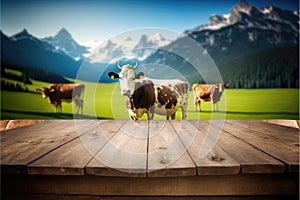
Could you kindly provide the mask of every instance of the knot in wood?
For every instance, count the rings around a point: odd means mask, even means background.
[[[164,158],[163,156],[160,162],[162,164],[168,164],[169,163],[169,159],[168,161],[167,157],[164,156]]]
[[[219,162],[221,162],[226,159],[224,158],[223,158],[217,155],[212,155],[211,158],[212,161]]]

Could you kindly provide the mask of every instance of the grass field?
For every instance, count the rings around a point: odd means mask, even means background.
[[[73,115],[72,103],[63,103],[63,114],[56,114],[53,106],[49,104],[47,99],[42,99],[41,94],[34,93],[36,88],[44,86],[48,87],[48,83],[33,81],[33,85],[27,86],[32,93],[4,91],[1,91],[1,119],[59,119],[82,118],[97,118],[120,119],[129,119],[125,103],[126,98],[120,95],[119,83],[109,84],[97,84],[84,82],[86,88],[84,92],[84,107],[83,116]],[[211,103],[202,103],[202,112],[196,112],[194,107],[192,91],[189,94],[189,102],[187,115],[187,119],[277,119],[299,119],[299,89],[227,89],[223,95],[219,107],[219,112],[211,112]],[[181,119],[181,112],[178,111],[175,119]],[[155,115],[155,119],[165,119],[164,116]],[[141,119],[146,119],[146,115]]]

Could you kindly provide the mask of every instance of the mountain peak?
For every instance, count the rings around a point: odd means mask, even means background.
[[[19,34],[25,35],[29,35],[28,31],[26,31],[28,30],[24,28]]]
[[[34,37],[28,33],[27,29],[24,28],[22,31],[12,36],[12,38],[17,39],[29,38]]]
[[[243,0],[240,1],[233,7],[242,12],[246,12],[247,13],[251,10],[252,6],[245,1]]]
[[[66,39],[71,39],[72,37],[70,33],[64,28],[60,29],[60,30],[55,36],[55,38]]]
[[[30,35],[27,30],[27,29],[24,28],[22,31],[14,35],[14,37],[25,36],[30,36]]]
[[[162,34],[158,32],[157,33],[153,34],[155,35],[149,36],[149,41],[154,41],[152,42],[157,41],[165,41],[166,40]]]

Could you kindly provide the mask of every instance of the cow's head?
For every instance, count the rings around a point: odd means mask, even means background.
[[[217,84],[216,87],[219,91],[221,94],[223,92],[225,88],[229,88],[229,84],[219,83],[221,84]]]
[[[55,89],[53,88],[49,89],[49,88],[44,87],[42,88],[37,88],[36,91],[40,92],[42,94],[42,98],[46,98],[49,97],[50,93],[55,91]]]
[[[138,79],[145,76],[145,72],[141,72],[137,74],[134,73],[134,70],[138,67],[138,63],[137,61],[135,66],[127,65],[129,64],[122,66],[118,62],[118,66],[121,70],[122,71],[120,73],[110,72],[109,71],[107,75],[112,79],[118,78],[120,82],[121,91],[121,95],[130,97],[134,92],[135,88],[135,79]]]

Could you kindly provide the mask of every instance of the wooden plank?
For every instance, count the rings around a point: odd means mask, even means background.
[[[225,131],[222,132],[218,140],[217,145],[223,149],[227,153],[235,160],[240,163],[241,167],[241,172],[244,173],[283,173],[285,168],[284,163],[277,160],[245,142],[233,136]],[[208,129],[209,121],[202,121],[200,129],[205,132]],[[219,129],[215,125],[210,128],[214,131],[214,129]]]
[[[12,200],[33,200],[31,199],[38,200],[91,200],[89,199],[98,200],[160,200],[158,199],[167,200],[183,200],[181,199],[188,200],[277,200],[284,199],[295,200],[299,200],[299,195],[272,195],[250,196],[158,196],[117,196],[109,195],[111,196],[106,195],[106,196],[101,195],[95,196],[97,195],[60,195],[44,194],[40,195],[32,194],[2,194],[3,200],[7,199]]]
[[[256,131],[254,132],[259,132],[275,139],[281,140],[283,142],[290,142],[294,144],[292,145],[299,146],[299,129],[279,125],[265,122],[264,121],[256,120],[236,120],[238,121],[234,121],[237,125]]]
[[[91,124],[96,123],[92,120],[82,120],[76,121],[77,125],[76,129],[73,120],[65,120],[59,121],[55,120],[41,123],[31,126],[20,128],[14,130],[8,131],[4,134],[1,134],[1,145],[2,149],[1,154],[1,167],[2,173],[26,173],[26,165],[36,160],[49,152],[70,141],[78,137],[78,130],[83,129],[87,131],[91,129]]]
[[[275,158],[283,162],[287,165],[287,171],[292,172],[299,173],[299,147],[293,145],[289,142],[284,142],[257,131],[249,129],[239,125],[242,122],[231,121],[227,121],[223,129],[236,137],[257,148]]]
[[[83,176],[64,176],[22,175],[5,175],[0,178],[6,184],[1,184],[1,190],[2,194],[47,194],[84,195],[137,196],[220,196],[243,196],[248,195],[252,196],[265,195],[299,195],[299,177],[287,172],[282,174],[251,174],[245,175],[243,174],[227,176],[200,176],[150,178],[116,177],[101,177],[85,175]]]
[[[127,121],[118,132],[109,140],[95,157],[86,167],[87,174],[95,175],[100,176],[117,176],[140,177],[145,177],[147,169],[147,151],[148,129],[148,121]]]
[[[148,158],[148,176],[151,177],[189,176],[196,175],[196,168],[186,149],[177,135],[175,131],[171,125],[169,121],[150,121],[149,130],[149,135]]]
[[[106,133],[113,134],[118,127],[113,121],[101,120],[100,125],[82,135],[78,138],[58,148],[39,159],[27,166],[28,173],[38,175],[36,174],[53,175],[84,175],[84,169],[87,164],[102,147],[108,139]]]
[[[229,155],[225,152],[217,145],[212,145],[213,141],[208,138],[205,139],[205,133],[195,127],[195,124],[202,123],[202,121],[172,121],[171,123],[174,127],[177,132],[178,136],[180,137],[192,158],[197,167],[197,171],[198,175],[221,175],[238,174],[240,171],[240,164],[237,162]],[[200,158],[200,151],[206,151],[206,150],[210,152],[203,158]],[[213,148],[210,150],[211,146]]]

